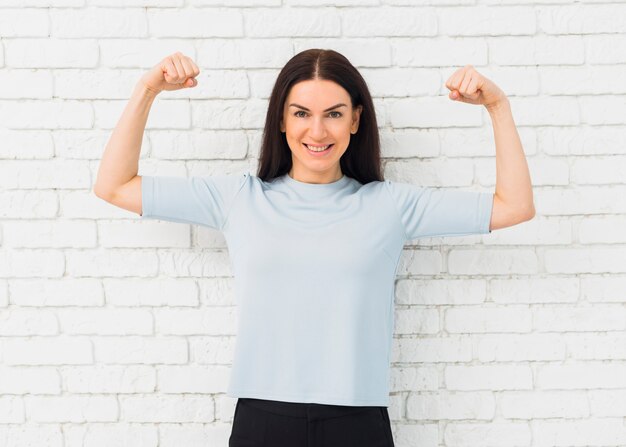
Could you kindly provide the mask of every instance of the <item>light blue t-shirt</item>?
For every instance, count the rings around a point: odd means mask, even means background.
[[[314,184],[297,181],[286,174],[267,182],[249,173],[194,177],[142,176],[142,217],[202,225],[221,231],[227,243],[234,277],[235,298],[238,311],[238,327],[233,364],[227,395],[292,402],[358,406],[389,406],[390,358],[394,328],[394,291],[396,271],[405,241],[422,237],[488,234],[494,194],[485,192],[424,187],[387,180],[363,184],[345,175],[334,183]]]

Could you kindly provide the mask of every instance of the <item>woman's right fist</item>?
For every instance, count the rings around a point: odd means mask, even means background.
[[[141,77],[141,81],[146,88],[158,94],[160,92],[164,90],[170,91],[193,87],[197,85],[197,80],[194,78],[200,73],[199,69],[192,59],[178,52],[166,57]]]

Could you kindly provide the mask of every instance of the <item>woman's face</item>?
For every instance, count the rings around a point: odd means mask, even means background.
[[[351,135],[357,132],[362,105],[352,110],[350,97],[347,91],[337,83],[327,80],[316,79],[299,82],[293,85],[284,104],[281,131],[286,133],[286,138],[292,153],[293,167],[289,174],[294,179],[310,183],[330,183],[342,177],[339,161],[349,145]],[[323,152],[315,152],[306,146],[331,146]]]

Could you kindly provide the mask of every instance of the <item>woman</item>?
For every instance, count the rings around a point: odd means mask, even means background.
[[[373,103],[364,79],[343,55],[331,50],[310,49],[294,56],[279,73],[269,102],[257,174],[219,174],[192,178],[137,175],[141,139],[152,100],[162,91],[196,86],[199,69],[191,59],[179,53],[169,56],[143,76],[112,135],[102,159],[95,188],[98,197],[148,218],[203,225],[223,232],[229,248],[239,312],[238,334],[228,396],[238,397],[229,446],[394,446],[387,408],[389,396],[389,367],[393,330],[394,278],[405,241],[421,237],[481,234],[528,220],[534,215],[530,175],[506,97],[500,89],[469,66],[457,70],[446,83],[452,99],[485,106],[492,117],[496,142],[497,185],[495,193],[427,188],[382,179],[379,138]]]

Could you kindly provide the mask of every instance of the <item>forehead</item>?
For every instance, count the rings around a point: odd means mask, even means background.
[[[298,82],[292,86],[287,98],[286,105],[293,101],[304,106],[313,106],[326,107],[333,105],[337,102],[344,102],[348,105],[350,98],[348,92],[341,86],[333,81],[327,80],[316,79]]]

